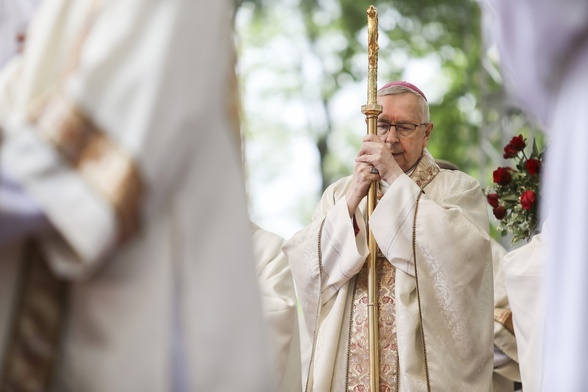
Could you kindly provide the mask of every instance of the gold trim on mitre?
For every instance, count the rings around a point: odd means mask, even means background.
[[[54,145],[66,160],[90,185],[97,192],[110,203],[117,215],[119,223],[119,240],[122,241],[137,230],[139,225],[139,210],[143,192],[143,183],[137,166],[133,158],[100,129],[78,108],[62,94],[54,93],[30,112],[30,119],[36,124],[41,135]]]

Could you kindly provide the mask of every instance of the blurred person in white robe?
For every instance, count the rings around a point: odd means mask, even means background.
[[[542,374],[541,369],[541,358],[543,347],[543,331],[545,320],[545,308],[542,295],[543,291],[542,286],[544,279],[546,249],[546,239],[548,235],[547,222],[542,225],[542,231],[532,237],[529,243],[509,252],[504,256],[503,263],[504,279],[506,289],[513,314],[513,321],[519,355],[520,370],[523,390],[528,391],[540,391]]]
[[[492,248],[494,287],[494,359],[493,392],[505,392],[514,391],[516,383],[521,381],[521,372],[519,364],[518,346],[513,319],[513,311],[507,293],[505,278],[505,272],[503,266],[503,258],[507,252],[505,248],[499,243],[492,238]]]
[[[506,87],[528,113],[538,118],[547,132],[548,144],[543,196],[542,217],[549,220],[549,236],[543,276],[545,290],[537,295],[543,296],[546,308],[542,358],[538,359],[541,373],[540,390],[580,391],[588,385],[588,372],[584,370],[588,357],[588,305],[585,300],[588,295],[588,241],[584,238],[588,230],[588,207],[584,195],[588,193],[588,156],[585,152],[588,141],[586,126],[588,122],[588,79],[585,74],[588,67],[588,2],[581,0],[486,0],[484,4],[499,51]]]
[[[4,248],[0,252],[0,390],[103,392],[107,391],[274,391],[274,382],[254,263],[239,145],[232,33],[232,5],[230,1],[164,0],[117,0],[95,1],[59,0],[43,2],[28,30],[25,51],[0,73],[0,242]]]
[[[298,392],[302,391],[300,342],[299,325],[297,303],[293,280],[288,260],[281,249],[284,242],[283,238],[252,223],[252,230],[253,246],[257,267],[258,280],[260,285],[264,316],[267,326],[272,356],[272,362],[276,370],[278,383],[277,392]]]

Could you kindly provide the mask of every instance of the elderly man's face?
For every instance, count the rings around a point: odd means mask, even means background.
[[[378,96],[377,101],[384,108],[378,119],[378,123],[397,124],[403,123],[412,124],[417,124],[416,129],[409,134],[404,135],[394,127],[390,128],[389,132],[385,135],[380,136],[382,140],[386,143],[399,166],[405,172],[412,168],[421,155],[423,150],[426,146],[433,127],[433,123],[428,123],[424,125],[419,125],[426,121],[417,96],[408,92],[400,94],[383,96]]]

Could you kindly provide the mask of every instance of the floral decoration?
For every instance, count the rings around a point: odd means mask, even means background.
[[[493,183],[486,190],[486,196],[495,217],[499,222],[497,228],[503,237],[509,232],[513,235],[512,244],[522,240],[529,240],[535,233],[538,223],[538,208],[541,183],[541,173],[543,152],[539,151],[535,141],[533,141],[531,153],[528,157],[524,150],[527,146],[526,140],[521,134],[512,138],[504,148],[503,158],[514,160],[514,167],[498,167],[493,173]]]

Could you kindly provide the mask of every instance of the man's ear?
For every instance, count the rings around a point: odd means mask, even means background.
[[[427,144],[431,133],[434,127],[434,124],[431,122],[427,124],[423,141],[423,147],[426,147]]]
[[[425,132],[425,136],[428,138],[429,138],[432,131],[434,127],[434,123],[432,122],[431,122],[427,124],[427,127]]]

